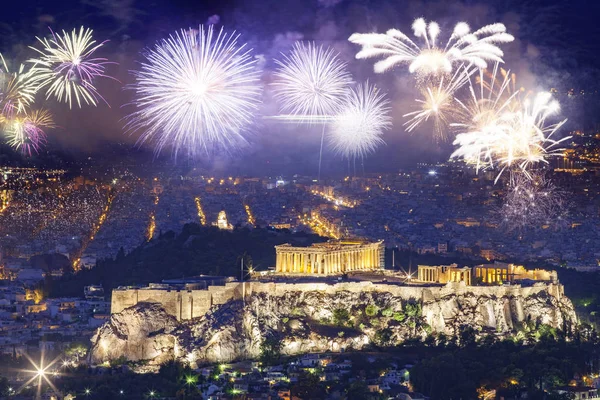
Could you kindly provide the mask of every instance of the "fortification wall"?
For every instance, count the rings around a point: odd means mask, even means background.
[[[425,303],[433,302],[455,294],[471,294],[475,296],[504,297],[502,296],[528,297],[540,292],[545,291],[559,300],[564,296],[564,290],[562,285],[557,283],[537,283],[531,286],[523,287],[519,285],[501,286],[468,286],[461,282],[448,284],[444,286],[405,286],[368,282],[344,282],[335,284],[321,283],[291,283],[257,282],[253,281],[244,283],[228,283],[224,286],[211,286],[204,290],[167,290],[143,288],[139,289],[134,288],[118,289],[112,290],[111,313],[118,313],[140,302],[159,303],[171,315],[180,320],[186,320],[203,316],[214,305],[224,304],[232,300],[241,300],[244,295],[248,297],[254,293],[265,293],[277,296],[282,296],[287,292],[319,291],[331,294],[342,291],[357,293],[368,292],[386,292],[404,300],[416,299]]]

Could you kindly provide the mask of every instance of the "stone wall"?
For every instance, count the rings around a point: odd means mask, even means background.
[[[230,283],[224,286],[212,286],[205,290],[118,289],[113,291],[112,317],[93,335],[89,361],[96,364],[124,357],[132,361],[145,360],[155,366],[174,358],[190,364],[224,362],[240,359],[254,359],[260,356],[262,346],[269,337],[280,341],[282,355],[353,350],[361,350],[372,344],[380,346],[400,345],[408,340],[425,340],[430,334],[458,338],[466,327],[472,328],[480,337],[491,335],[497,338],[518,337],[532,326],[545,324],[571,335],[577,328],[577,318],[572,303],[564,294],[561,284],[540,282],[529,286],[466,286],[463,282],[437,286],[403,286],[371,282],[313,283],[254,282]],[[339,326],[332,322],[338,309],[347,310],[352,328],[347,335],[339,336]],[[419,302],[422,311],[407,320],[407,304]],[[362,323],[368,304],[379,309],[366,325]],[[384,343],[379,333],[384,329],[390,334]]]
[[[331,295],[343,291],[353,293],[376,292],[389,293],[403,300],[415,299],[424,303],[434,302],[454,294],[471,294],[475,296],[514,297],[528,297],[543,291],[560,300],[564,295],[564,287],[558,283],[537,283],[531,286],[512,285],[502,286],[467,286],[463,282],[449,283],[444,286],[403,286],[399,285],[368,282],[345,282],[333,284],[323,283],[289,283],[259,282],[253,281],[242,284],[238,282],[228,283],[224,286],[211,286],[206,290],[176,290],[141,288],[114,289],[112,294],[111,309],[111,314],[116,314],[141,302],[161,304],[167,313],[180,321],[201,317],[207,313],[213,305],[221,305],[233,300],[241,300],[244,295],[248,298],[253,294],[264,293],[274,296],[282,296],[290,292],[307,292],[316,291]]]

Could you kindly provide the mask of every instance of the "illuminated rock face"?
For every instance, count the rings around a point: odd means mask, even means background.
[[[478,335],[491,334],[502,337],[514,335],[527,325],[546,324],[558,329],[573,330],[576,326],[577,320],[572,303],[562,292],[562,285],[539,283],[529,287],[468,287],[464,285],[449,285],[442,287],[405,287],[378,285],[344,283],[336,285],[317,286],[313,290],[297,285],[260,290],[258,283],[244,301],[235,297],[213,306],[201,317],[179,321],[159,304],[141,302],[112,315],[110,320],[100,328],[92,340],[91,361],[97,364],[124,356],[131,361],[148,360],[150,365],[158,365],[165,360],[174,357],[193,365],[208,362],[222,362],[259,357],[266,343],[279,343],[281,354],[294,354],[365,349],[372,344],[383,345],[397,345],[409,339],[424,339],[430,334],[444,334],[454,339],[467,327],[473,328]]]

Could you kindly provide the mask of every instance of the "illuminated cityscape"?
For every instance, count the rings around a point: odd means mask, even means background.
[[[590,1],[376,0],[226,0],[222,1],[138,0],[4,2],[0,19],[0,400],[186,400],[600,400],[600,30],[597,21],[600,5]]]

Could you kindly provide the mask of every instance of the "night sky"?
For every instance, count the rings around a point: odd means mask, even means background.
[[[412,20],[417,17],[439,21],[443,31],[450,30],[456,22],[463,20],[475,27],[502,21],[517,40],[503,47],[506,67],[517,73],[519,84],[533,90],[555,87],[562,93],[571,88],[588,92],[600,89],[600,4],[595,1],[533,1],[512,0],[447,2],[443,1],[361,0],[205,0],[201,1],[165,0],[95,0],[25,1],[4,2],[0,16],[0,51],[12,64],[22,62],[34,55],[26,46],[35,44],[35,36],[46,36],[50,30],[70,30],[81,25],[94,29],[96,39],[109,41],[99,54],[117,63],[108,67],[108,72],[120,81],[105,80],[97,86],[110,105],[70,110],[64,105],[49,101],[44,105],[53,111],[59,128],[49,133],[50,141],[48,151],[78,159],[94,158],[117,163],[123,151],[157,164],[171,165],[173,161],[168,151],[153,161],[152,148],[135,148],[137,136],[123,133],[124,116],[131,112],[131,93],[123,89],[133,81],[129,72],[142,59],[139,52],[179,29],[209,23],[237,30],[256,53],[265,56],[263,82],[270,83],[274,58],[287,51],[297,39],[312,40],[332,46],[341,53],[356,81],[369,80],[386,89],[393,104],[394,127],[383,137],[387,144],[364,162],[366,171],[391,171],[422,161],[438,161],[448,158],[451,145],[434,143],[426,127],[410,135],[404,131],[402,115],[411,110],[415,96],[414,86],[407,72],[401,68],[383,75],[374,75],[371,60],[353,60],[358,47],[346,41],[352,32],[383,31],[393,27],[409,32]],[[265,174],[316,173],[320,131],[302,126],[278,124],[260,119],[254,128],[251,145],[235,154],[208,157],[190,163],[211,170]],[[589,97],[585,99],[562,99],[563,115],[570,119],[565,130],[576,128],[590,129],[600,125],[599,101]],[[326,151],[322,171],[333,174],[343,173],[348,162]],[[263,112],[273,114],[277,108],[266,85]]]

